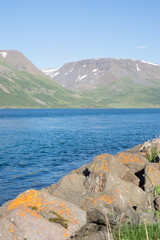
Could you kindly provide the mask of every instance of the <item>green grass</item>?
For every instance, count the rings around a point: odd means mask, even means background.
[[[78,95],[71,91],[66,89],[53,81],[47,77],[42,75],[35,75],[24,72],[21,72],[17,70],[8,73],[0,76],[0,83],[11,93],[6,93],[0,88],[0,107],[15,108],[74,108],[89,107],[89,104],[92,105],[91,101],[84,96]],[[45,103],[45,105],[39,103],[36,99],[37,99]],[[12,79],[11,83],[8,78]]]
[[[113,236],[114,240],[147,240],[146,230],[147,229],[148,235],[149,240],[156,240],[160,239],[160,225],[157,223],[158,224],[146,225],[146,229],[145,230],[145,225],[144,224],[138,225],[132,225],[134,226],[128,225],[122,225],[120,229],[120,239],[119,236],[119,228],[114,229]]]
[[[160,185],[157,185],[154,190],[154,195],[155,197],[160,194]]]
[[[92,91],[85,91],[85,93],[84,93],[86,97],[90,97],[96,101],[97,101],[97,105],[100,107],[117,108],[159,108],[160,106],[160,87],[154,87],[146,86],[135,84],[132,83],[130,79],[126,78],[122,78],[120,81],[116,82],[117,81],[107,84],[109,85],[104,86],[100,86],[96,89]]]
[[[152,147],[151,150],[151,152],[147,152],[146,154],[146,158],[150,161],[148,162],[156,162],[156,159],[158,152],[156,147]]]

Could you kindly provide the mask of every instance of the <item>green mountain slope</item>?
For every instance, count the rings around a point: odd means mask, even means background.
[[[26,58],[20,52],[11,50],[0,50],[0,108],[160,108],[160,67],[141,62],[129,61],[110,60],[110,65],[107,65],[109,60],[99,60],[78,62],[78,66],[74,62],[53,73],[59,76],[59,83],[57,83],[47,76],[46,76],[38,69]],[[59,84],[61,79],[63,81],[63,85],[67,85],[67,81],[70,81],[68,87],[66,88]],[[79,89],[76,93],[74,88]],[[68,76],[65,80],[64,76]]]
[[[121,78],[118,82],[114,82],[110,83],[106,86],[107,85],[98,86],[95,90],[89,91],[85,91],[84,94],[87,97],[91,97],[89,98],[95,99],[95,101],[100,108],[106,107],[111,108],[160,108],[160,88],[158,85],[157,87],[151,86],[145,86],[141,84],[134,84],[130,79],[126,77],[127,78]]]
[[[26,67],[28,71],[24,71],[23,69],[19,70],[19,65],[12,66],[8,64],[7,60],[0,56],[0,108],[77,108],[86,107],[93,104],[90,101],[86,100],[86,97],[83,97],[78,94],[76,94],[70,90],[66,89],[41,73],[38,69],[34,68],[30,69]],[[16,55],[15,57],[15,63],[16,61]]]

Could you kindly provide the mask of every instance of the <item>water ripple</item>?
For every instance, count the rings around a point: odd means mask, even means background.
[[[0,186],[1,193],[0,200],[0,205],[6,201],[15,197],[16,195],[29,188],[40,189],[58,181],[59,179],[70,171],[77,168],[83,164],[88,163],[92,160],[94,156],[105,152],[115,154],[120,151],[130,148],[145,141],[156,137],[160,135],[160,109],[101,109],[97,110],[93,109],[65,110],[8,110],[2,109],[0,112]]]

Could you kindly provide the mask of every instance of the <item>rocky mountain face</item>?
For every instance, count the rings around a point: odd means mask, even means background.
[[[38,69],[21,53],[15,50],[0,50],[0,108],[69,108],[77,108],[85,106],[85,101],[82,97],[67,89],[58,84],[45,75]]]
[[[98,108],[133,108],[160,107],[160,65],[139,60],[123,59],[103,58],[105,59],[96,59],[84,60],[65,64],[59,69],[53,71],[49,70],[43,70],[44,73],[50,75],[50,77],[63,86],[78,93],[80,93],[91,100]]]
[[[46,69],[42,71],[49,76],[57,82],[69,89],[79,92],[82,92],[86,90],[89,91],[99,88],[100,85],[106,86],[111,83],[115,82],[115,87],[122,79],[127,78],[131,80],[133,84],[147,86],[160,86],[160,65],[143,61],[137,60],[125,59],[103,58],[105,59],[92,59],[75,62],[68,63],[63,65],[60,69]]]

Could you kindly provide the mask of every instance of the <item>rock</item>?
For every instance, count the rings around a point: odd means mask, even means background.
[[[118,159],[109,154],[102,154],[97,156],[96,156],[90,164],[88,165],[88,169],[90,172],[101,173],[105,174],[112,173],[116,174],[117,176],[125,180],[126,181],[131,182],[136,185],[138,186],[139,184],[139,179],[130,171],[128,167],[124,166],[121,162],[117,160]]]
[[[141,221],[143,225],[144,222],[148,224],[156,223],[157,221],[157,219],[156,219],[154,211],[147,211],[149,212],[145,211],[141,211],[140,215],[141,217]]]
[[[56,185],[55,192],[57,188],[63,192],[64,194],[64,192],[69,193],[70,191],[77,192],[83,192],[81,193],[85,192],[85,188],[83,184],[83,183],[85,180],[86,179],[85,176],[80,175],[75,173],[71,174],[70,174],[63,177]]]
[[[142,152],[147,152],[148,150],[152,145],[153,144],[149,141],[148,141],[144,142],[144,143],[140,148],[139,150]]]
[[[159,163],[150,163],[146,165],[145,168],[145,172],[144,170],[145,176],[145,189],[155,187],[155,186],[160,184],[160,167]]]
[[[72,174],[70,174],[63,177],[57,184],[47,188],[48,193],[52,195],[56,196],[65,200],[73,203],[80,206],[82,201],[83,195],[86,191],[86,189],[84,185],[83,184],[86,179],[86,177],[82,175],[74,173]]]
[[[152,142],[152,146],[156,148],[158,154],[159,152],[160,154],[160,138],[155,138],[157,139],[153,139]]]
[[[159,162],[160,146],[160,138],[155,138],[157,139],[153,139],[152,142],[148,141],[144,143],[140,149],[141,153],[143,153],[150,158],[151,158],[151,160],[155,162]]]
[[[86,240],[107,240],[111,239],[110,234],[110,233],[105,232],[107,231],[99,231],[99,232],[92,234],[91,234],[88,236],[84,236],[83,238],[79,238],[79,239]]]
[[[106,184],[106,173],[100,172],[94,172],[90,173],[90,174],[88,178],[87,177],[84,183],[85,188],[86,186],[87,191],[96,192],[96,193],[98,192],[102,192]]]
[[[143,190],[134,184],[130,182],[125,181],[122,179],[116,176],[116,174],[110,174],[112,173],[108,174],[106,180],[106,184],[102,192],[88,191],[87,192],[86,198],[85,198],[83,206],[85,207],[85,209],[92,207],[92,208],[96,207],[101,209],[101,205],[107,208],[110,205],[116,207],[121,210],[121,212],[125,211],[125,209],[129,206],[135,209],[137,209],[142,205],[147,207],[148,205],[146,194]]]
[[[143,144],[138,144],[140,145],[137,145],[130,149],[128,149],[124,152],[135,154],[139,154],[140,152],[140,150]]]
[[[86,170],[88,166],[88,164],[83,164],[82,166],[77,169],[70,172],[69,174],[76,173],[87,177],[89,174],[88,170],[87,172]]]
[[[109,220],[113,224],[117,221],[113,215],[118,215],[113,211],[113,207],[117,211],[119,211],[119,217],[124,212],[126,216],[135,217],[134,212],[139,209],[142,205],[147,207],[148,205],[146,194],[139,186],[139,179],[131,172],[129,168],[125,166],[114,157],[108,154],[101,154],[103,155],[96,156],[91,163],[87,165],[87,171],[89,172],[89,176],[86,177],[75,173],[75,172],[64,177],[55,185],[49,193],[71,202],[77,205],[83,209],[87,211],[88,218],[90,222],[95,222],[105,224],[106,222],[106,208],[111,214]]]
[[[49,222],[48,220],[35,213],[35,212],[30,210],[25,207],[20,207],[16,209],[15,209],[11,212],[4,218],[3,217],[0,221],[0,239],[5,240],[11,240],[18,239],[22,240],[26,239],[39,240],[44,240],[44,239],[48,240],[53,239],[62,240],[66,239],[65,234],[68,234],[63,227],[58,224]]]
[[[31,189],[21,194],[8,205],[5,212],[0,220],[0,235],[2,240],[18,239],[22,240],[26,239],[39,240],[49,240],[51,239],[56,240],[60,240],[67,239],[73,235],[83,227],[86,223],[86,212],[77,207],[70,203],[61,199],[52,196],[46,193],[43,194],[35,190]]]
[[[99,224],[99,225],[92,223],[88,225],[82,229],[79,233],[69,239],[74,240],[94,240],[92,239],[97,240],[108,240],[106,239],[110,240],[111,239],[107,237],[109,237],[106,231],[106,226],[102,225]]]
[[[126,152],[120,152],[122,153],[118,153],[115,157],[118,161],[126,166],[130,169],[133,174],[137,173],[143,170],[146,164],[148,164],[149,161],[144,157],[139,154],[133,154]]]
[[[154,202],[154,206],[156,210],[160,211],[160,196],[159,196],[155,198]]]

